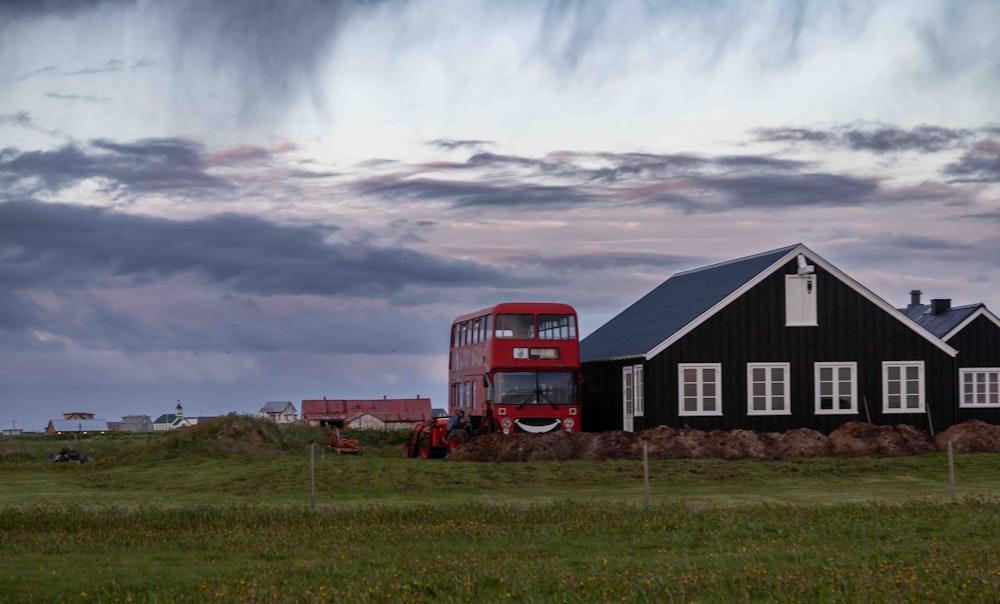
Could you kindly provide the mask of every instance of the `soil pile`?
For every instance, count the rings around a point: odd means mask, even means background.
[[[795,429],[781,434],[746,430],[714,431],[706,432],[689,428],[679,429],[663,426],[636,433],[617,431],[598,433],[570,433],[561,432],[539,435],[516,434],[509,436],[494,434],[475,438],[445,458],[454,461],[517,461],[591,459],[641,459],[644,443],[651,459],[703,458],[772,460],[799,457],[883,457],[917,455],[946,448],[950,439],[956,452],[1000,452],[1000,427],[971,420],[953,427],[934,438],[911,425],[879,426],[858,422],[850,422],[839,427],[828,436],[812,429]]]
[[[909,425],[891,426],[879,426],[858,422],[850,422],[839,427],[830,434],[828,439],[834,456],[849,457],[882,457],[914,455],[935,451],[936,447],[932,438],[927,434]]]
[[[953,452],[1000,452],[1000,426],[988,424],[978,420],[973,420],[955,425],[936,435],[935,442],[938,450],[947,451],[948,442],[952,441]]]

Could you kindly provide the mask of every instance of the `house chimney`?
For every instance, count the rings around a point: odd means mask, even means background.
[[[921,305],[921,297],[922,291],[914,289],[910,293],[911,298],[910,303],[907,308],[908,310]]]
[[[383,400],[387,400],[387,395],[383,395]]]
[[[943,313],[949,310],[951,306],[951,299],[931,299],[931,315],[937,315]]]

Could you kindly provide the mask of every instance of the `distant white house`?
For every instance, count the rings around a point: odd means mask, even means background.
[[[259,416],[281,424],[298,422],[298,413],[294,405],[289,401],[275,401],[268,402],[259,410]]]
[[[153,424],[153,431],[164,431],[193,426],[215,418],[211,417],[188,417],[184,415],[183,407],[178,403],[173,414],[164,414],[157,418]]]

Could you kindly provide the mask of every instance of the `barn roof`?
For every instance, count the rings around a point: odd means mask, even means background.
[[[358,399],[354,400],[340,399],[302,400],[302,417],[306,420],[334,420],[343,421],[359,413],[368,413],[381,419],[388,418],[394,418],[388,421],[419,421],[432,418],[431,401],[428,397],[415,399]]]
[[[952,356],[957,352],[925,329],[905,319],[896,309],[803,245],[798,244],[675,274],[582,340],[580,344],[580,355],[583,362],[644,357],[650,359],[675,342],[771,274],[801,254],[808,260],[834,275],[860,294]]]
[[[54,432],[88,432],[109,431],[109,426],[107,421],[98,419],[54,419],[50,421]]]

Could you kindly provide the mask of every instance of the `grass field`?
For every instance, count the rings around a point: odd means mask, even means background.
[[[526,602],[799,602],[1000,601],[1000,456],[984,454],[956,456],[959,502],[951,503],[946,456],[940,454],[894,459],[819,459],[778,462],[702,460],[652,460],[650,508],[644,508],[641,461],[593,461],[471,464],[396,458],[394,445],[367,446],[358,457],[316,453],[316,511],[310,509],[308,432],[273,434],[254,423],[245,453],[233,453],[245,439],[239,429],[220,440],[221,431],[129,439],[98,437],[68,443],[100,460],[95,465],[48,465],[43,460],[65,443],[33,438],[0,439],[0,602],[197,602],[201,601],[294,602],[476,602],[506,600]]]

